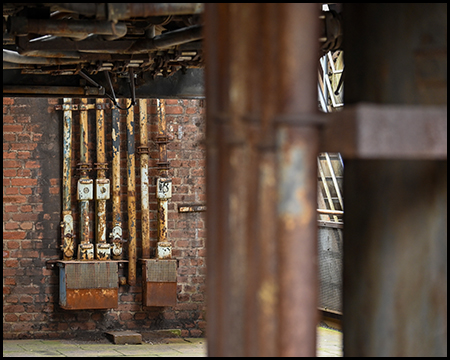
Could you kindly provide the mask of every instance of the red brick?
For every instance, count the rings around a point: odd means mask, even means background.
[[[23,126],[21,125],[3,125],[3,132],[8,132],[19,133],[23,131]]]
[[[22,166],[22,162],[20,161],[8,160],[4,160],[3,163],[3,168],[18,168]]]
[[[6,322],[16,322],[18,320],[18,316],[14,314],[5,314],[5,318],[4,318]]]
[[[14,230],[19,228],[19,224],[16,222],[9,222],[5,224],[4,223],[5,230]]]
[[[4,97],[3,100],[3,105],[13,105],[14,103],[14,99],[12,98]]]
[[[40,168],[41,166],[40,162],[36,161],[27,161],[25,164],[25,168]]]
[[[5,195],[18,195],[19,191],[19,188],[13,188],[9,187],[5,189]]]
[[[3,239],[18,239],[16,240],[24,239],[26,235],[26,232],[22,231],[4,231],[3,234]]]
[[[11,145],[11,149],[12,151],[21,150],[34,150],[37,146],[37,144],[35,143],[14,143],[12,144]],[[28,135],[28,138],[23,140],[27,140],[30,141],[30,137]]]
[[[14,186],[33,186],[37,185],[37,179],[22,178],[18,178],[16,179],[12,179],[11,181],[11,185]]]
[[[166,114],[183,114],[184,112],[184,108],[181,106],[166,106]]]

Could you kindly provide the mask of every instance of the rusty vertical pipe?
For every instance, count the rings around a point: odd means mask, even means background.
[[[110,260],[110,245],[106,241],[106,202],[109,198],[109,179],[106,179],[106,172],[107,166],[105,152],[105,141],[104,118],[104,99],[96,99],[96,127],[97,149],[97,163],[95,163],[97,172],[96,187],[96,258],[99,260]]]
[[[128,247],[129,266],[128,271],[128,284],[132,286],[136,284],[136,215],[135,192],[135,152],[134,108],[131,104],[131,99],[126,100],[127,113],[126,123],[127,145],[127,181],[128,195],[127,199],[128,207],[128,230],[129,234]]]
[[[206,95],[208,99],[207,116],[207,246],[208,356],[316,356],[317,299],[316,200],[317,176],[316,161],[319,130],[315,120],[316,104],[319,5],[302,3],[262,4],[220,4],[206,4],[205,11]],[[262,42],[259,47],[252,46],[257,41]]]
[[[88,144],[88,123],[87,102],[87,98],[82,98],[80,106],[80,161],[78,169],[80,172],[80,177],[78,183],[77,199],[80,201],[80,243],[78,247],[78,253],[77,258],[80,260],[90,260],[94,258],[93,244],[90,243],[89,207],[89,201],[93,199],[93,180],[88,178],[88,173],[91,169],[89,161]]]
[[[63,147],[63,208],[62,215],[63,219],[62,224],[62,230],[61,248],[63,252],[63,260],[69,260],[73,258],[75,245],[74,240],[73,223],[73,219],[71,207],[71,188],[72,172],[71,168],[72,150],[71,151],[72,143],[72,115],[71,106],[72,100],[69,98],[64,98],[64,124]]]
[[[159,176],[157,180],[158,216],[158,232],[157,255],[157,259],[167,259],[172,257],[172,246],[168,239],[168,202],[171,197],[171,181],[168,177],[167,144],[168,140],[167,135],[167,129],[165,105],[165,99],[157,99],[157,107],[158,129],[157,141],[159,154],[159,160],[157,164],[159,168]]]
[[[147,99],[139,99],[140,145],[138,149],[140,154],[141,182],[141,221],[142,243],[142,259],[150,259],[150,235],[149,202],[149,198],[148,165],[149,158],[148,151],[148,140],[147,117]]]
[[[120,116],[118,107],[114,107],[112,110],[112,148],[113,152],[112,165],[112,185],[113,207],[112,206],[113,214],[113,228],[110,236],[112,239],[112,257],[114,260],[118,260],[122,258],[123,246],[121,210],[120,205],[120,153]]]

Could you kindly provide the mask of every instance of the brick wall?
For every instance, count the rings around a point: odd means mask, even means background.
[[[58,270],[47,270],[45,261],[63,258],[59,248],[62,199],[62,111],[55,111],[55,105],[63,103],[61,99],[23,98],[3,98],[3,338],[70,338],[83,334],[97,334],[110,330],[134,330],[181,329],[183,336],[202,336],[205,329],[205,232],[204,213],[178,213],[179,204],[205,203],[205,183],[204,108],[202,100],[166,100],[166,116],[169,141],[167,152],[170,165],[169,175],[173,183],[173,196],[169,204],[169,238],[173,246],[173,256],[179,260],[177,281],[178,303],[176,307],[142,307],[141,268],[137,265],[137,286],[119,286],[119,308],[109,310],[62,310],[58,302]],[[155,178],[158,174],[156,135],[156,100],[148,100],[149,122],[150,174],[150,220],[152,255],[156,244],[156,216]],[[73,111],[74,124],[72,172],[72,189],[76,189],[79,174],[75,169],[79,159],[79,113]],[[136,155],[137,258],[141,258],[139,155]],[[121,204],[124,238],[128,237],[126,186],[125,170],[122,170]],[[89,111],[90,162],[95,162],[95,111]],[[107,161],[111,164],[111,112],[106,109],[106,145]],[[121,116],[122,167],[126,168],[125,116]],[[78,237],[78,203],[74,193],[72,198],[75,232]],[[111,233],[112,207],[110,201],[107,206],[107,234]],[[135,113],[136,135],[136,148],[139,144],[138,106]],[[94,228],[94,202],[91,202],[91,235]],[[95,178],[97,173],[91,170],[90,177]],[[106,176],[111,179],[111,165]]]

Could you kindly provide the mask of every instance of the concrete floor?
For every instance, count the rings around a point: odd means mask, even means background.
[[[139,356],[162,357],[166,356],[175,357],[207,357],[206,343],[206,339],[202,338],[171,338],[157,343],[145,342],[138,345],[118,345],[107,342],[103,343],[84,341],[58,340],[3,340],[3,357],[105,357]],[[318,327],[317,357],[342,357],[342,333],[339,331],[328,329],[324,327]]]

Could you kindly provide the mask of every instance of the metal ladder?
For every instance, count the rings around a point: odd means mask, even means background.
[[[338,222],[342,223],[343,209],[343,192],[342,183],[344,164],[340,153],[320,153],[317,159],[318,163],[318,201],[319,217],[321,220]],[[343,106],[343,54],[341,50],[334,52],[329,52],[320,59],[320,65],[318,77],[318,87],[319,109],[323,112],[327,113],[341,110]]]

